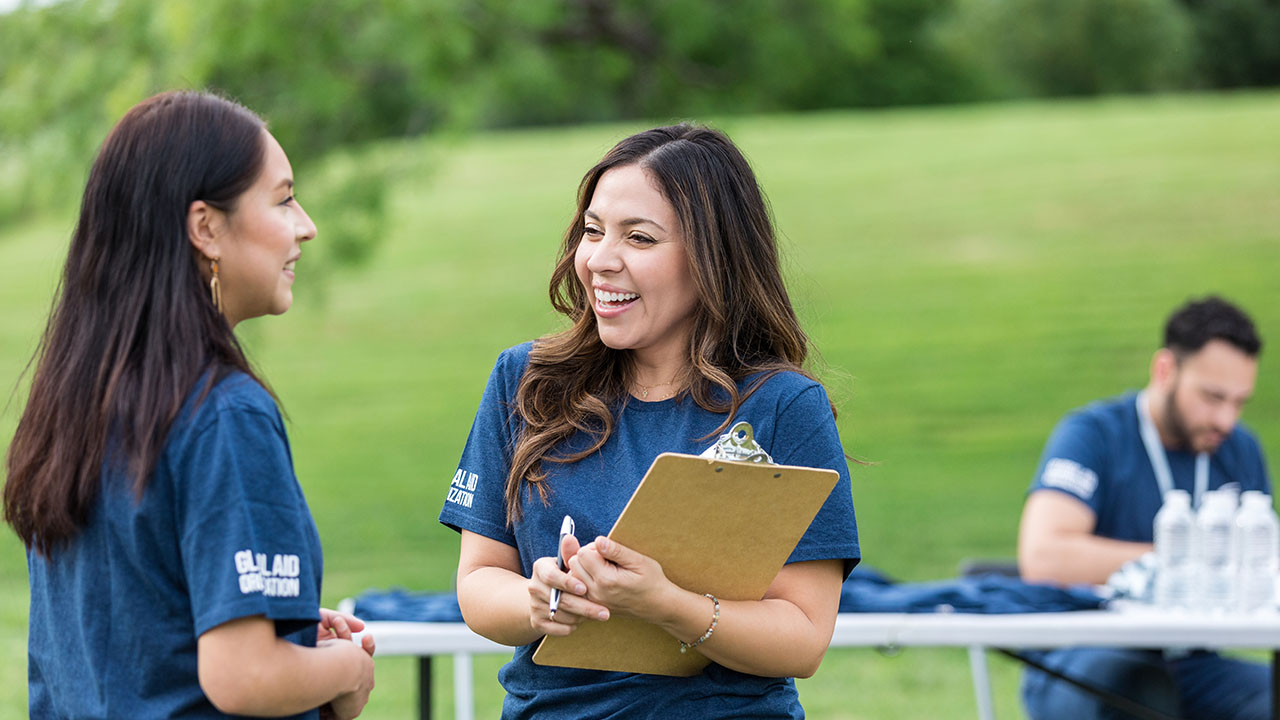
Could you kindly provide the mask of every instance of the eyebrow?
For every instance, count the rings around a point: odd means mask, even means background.
[[[292,178],[284,178],[276,185],[276,189],[283,187],[287,188],[291,190],[294,188],[294,182]]]
[[[649,224],[654,226],[665,233],[666,229],[659,223],[651,219],[638,217],[636,218],[630,218],[620,221],[619,225],[626,226],[632,226],[642,224]],[[601,218],[595,213],[590,210],[586,210],[583,215],[600,222]]]

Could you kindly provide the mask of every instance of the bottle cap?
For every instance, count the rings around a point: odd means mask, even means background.
[[[1242,506],[1251,508],[1258,507],[1268,509],[1272,509],[1272,500],[1270,496],[1260,491],[1247,491],[1241,494]]]

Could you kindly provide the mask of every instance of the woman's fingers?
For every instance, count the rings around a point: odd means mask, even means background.
[[[560,636],[569,634],[584,619],[603,620],[609,617],[608,609],[586,598],[587,586],[579,578],[559,570],[555,558],[546,557],[535,562],[529,585],[530,607],[530,621],[532,626],[544,634]],[[551,595],[554,590],[560,591],[553,616],[550,606]]]
[[[321,619],[319,625],[317,639],[321,640],[338,638],[343,639],[350,639],[355,634],[365,629],[364,622],[353,615],[342,613],[326,608],[320,608]]]

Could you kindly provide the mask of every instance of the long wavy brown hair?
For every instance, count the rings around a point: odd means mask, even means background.
[[[98,495],[106,461],[126,471],[138,496],[143,492],[163,449],[167,433],[188,396],[203,376],[205,392],[234,369],[257,379],[226,319],[214,306],[185,228],[189,205],[197,199],[228,212],[257,177],[263,164],[263,120],[232,101],[206,93],[183,91],[156,95],[131,109],[105,139],[90,172],[55,303],[37,352],[30,394],[7,454],[7,480],[4,487],[4,517],[26,545],[47,556],[54,548],[73,540],[87,523]]]
[[[726,414],[723,424],[707,437],[724,430],[739,407],[766,379],[781,371],[801,372],[809,351],[809,339],[800,327],[782,279],[771,212],[748,161],[725,134],[706,127],[684,124],[648,130],[622,140],[588,171],[579,186],[576,212],[565,233],[558,261],[550,280],[552,306],[572,322],[568,329],[535,340],[528,367],[520,382],[513,411],[522,422],[504,492],[509,524],[521,518],[521,497],[535,490],[544,504],[549,498],[544,462],[572,463],[594,453],[609,439],[633,377],[631,352],[610,349],[601,342],[588,295],[576,276],[574,260],[584,229],[584,216],[601,176],[610,169],[636,164],[656,182],[678,217],[697,297],[683,395],[710,412]],[[575,453],[558,454],[555,449],[580,430],[594,438],[590,447]],[[754,374],[753,382],[740,393],[738,383]]]

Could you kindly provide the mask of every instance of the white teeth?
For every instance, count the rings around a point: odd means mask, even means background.
[[[639,297],[639,293],[620,293],[604,291],[596,288],[594,292],[598,301],[604,303],[618,303],[630,301]]]

